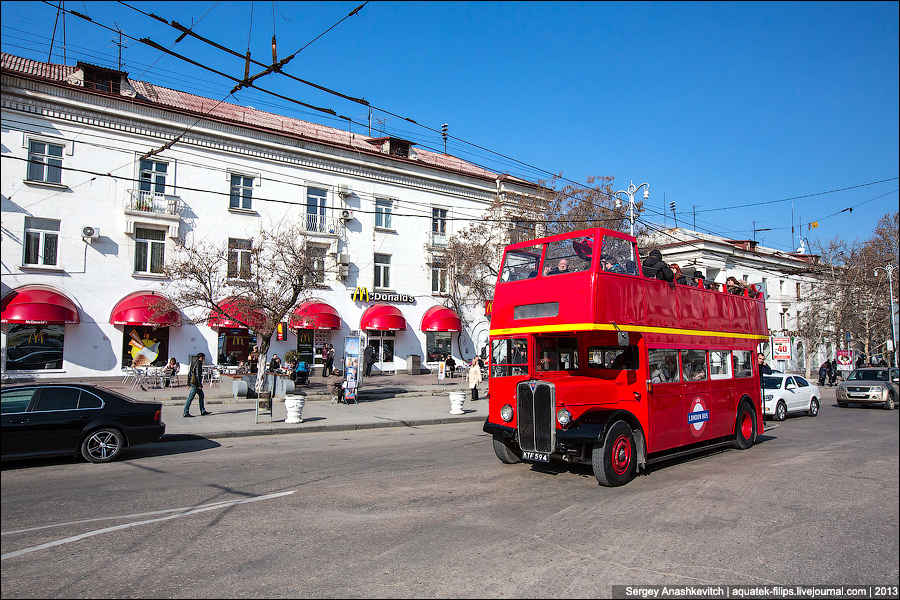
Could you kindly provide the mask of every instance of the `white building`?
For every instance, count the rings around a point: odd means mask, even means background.
[[[407,357],[419,355],[424,366],[437,352],[470,359],[488,340],[482,306],[464,315],[468,328],[457,336],[452,332],[454,316],[427,311],[444,303],[446,270],[432,260],[449,236],[478,218],[499,194],[533,192],[534,184],[500,175],[449,155],[415,148],[415,143],[395,138],[374,138],[132,80],[124,73],[81,63],[60,66],[2,54],[2,371],[40,377],[116,376],[145,347],[157,355],[154,365],[174,356],[184,366],[193,354],[203,352],[220,363],[247,354],[252,332],[215,319],[196,324],[174,313],[170,321],[146,323],[146,306],[163,285],[160,266],[178,238],[227,244],[234,270],[242,269],[242,253],[260,230],[284,221],[299,221],[322,254],[323,283],[301,306],[291,324],[301,328],[299,339],[333,343],[340,357],[347,333],[362,329],[381,349],[376,367],[387,373],[407,368]],[[284,341],[273,340],[272,353],[298,349],[298,329],[291,329]],[[144,161],[141,156],[179,137],[177,143]]]
[[[799,312],[804,306],[804,290],[807,285],[816,281],[812,268],[820,257],[800,252],[786,252],[762,246],[753,240],[736,240],[680,228],[669,228],[647,235],[647,243],[658,248],[667,263],[702,271],[706,281],[724,284],[729,276],[765,289],[767,321],[771,336],[792,337],[792,360],[772,361],[772,348],[766,343],[762,349],[769,358],[770,365],[781,370],[803,370],[807,350],[800,339],[794,336]],[[827,358],[834,358],[831,346],[815,349],[816,355],[815,368]]]

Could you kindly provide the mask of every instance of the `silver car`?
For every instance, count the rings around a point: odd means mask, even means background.
[[[900,391],[900,369],[884,367],[867,367],[854,370],[845,381],[841,382],[837,388],[836,397],[839,406],[844,407],[851,403],[880,405],[889,410],[897,407],[897,402]]]

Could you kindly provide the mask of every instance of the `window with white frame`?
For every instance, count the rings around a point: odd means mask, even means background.
[[[135,252],[134,273],[142,273],[163,274],[165,247],[165,230],[135,227]]]
[[[36,266],[56,266],[58,262],[58,249],[60,225],[60,220],[25,216],[25,237],[23,265]]]
[[[320,188],[311,187],[307,189],[307,203],[306,226],[307,231],[322,232],[326,232],[327,190]]]
[[[437,208],[432,208],[432,232],[434,236],[442,237],[446,235],[447,209]]]
[[[727,379],[731,378],[732,366],[731,355],[731,351],[722,351],[710,350],[709,355],[710,375],[712,380]]]
[[[229,238],[228,243],[228,261],[227,274],[228,278],[247,279],[251,276],[251,258],[252,240],[246,239]]]
[[[448,289],[448,269],[445,262],[439,260],[431,264],[432,294],[446,294]]]
[[[392,215],[392,200],[388,199],[376,199],[375,208],[375,226],[379,228],[392,229],[391,219]]]
[[[312,271],[313,279],[310,283],[323,284],[325,280],[325,262],[328,247],[313,244],[307,245],[307,252],[309,256],[310,264]]]
[[[36,140],[29,140],[29,159],[27,175],[27,180],[46,183],[61,184],[63,145]]]
[[[252,210],[252,199],[253,177],[239,174],[231,174],[230,202],[229,207],[235,209]]]
[[[168,163],[160,161],[141,159],[139,163],[140,170],[139,175],[139,188],[140,192],[138,202],[145,204],[149,203],[149,206],[142,206],[136,207],[142,210],[150,210],[152,207],[153,198],[166,195],[166,183],[168,171]]]
[[[374,288],[390,288],[390,268],[391,256],[387,254],[374,253]]]

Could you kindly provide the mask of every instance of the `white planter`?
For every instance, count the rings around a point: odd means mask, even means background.
[[[302,423],[302,412],[305,405],[305,395],[287,395],[285,398],[285,402],[286,416],[285,423],[290,424],[297,424]]]
[[[465,392],[449,392],[450,406],[449,414],[457,415],[464,414],[463,408],[463,404],[465,400]]]

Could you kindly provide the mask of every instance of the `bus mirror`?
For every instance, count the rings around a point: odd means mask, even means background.
[[[629,333],[624,331],[617,331],[618,345],[621,346],[629,346]]]

